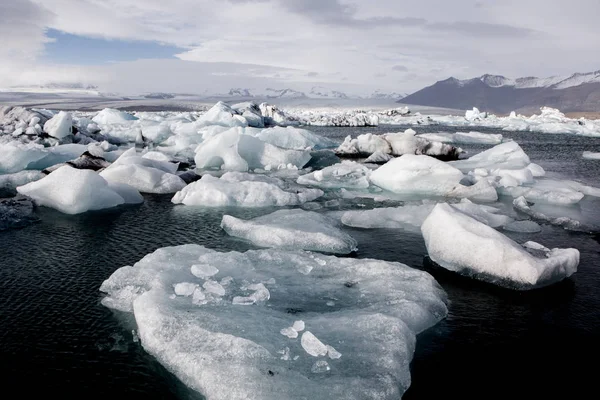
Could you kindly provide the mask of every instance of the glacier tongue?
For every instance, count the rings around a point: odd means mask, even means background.
[[[220,253],[195,244],[159,249],[134,265],[120,268],[99,289],[107,294],[102,302],[105,306],[134,313],[142,346],[185,383],[210,399],[399,399],[410,384],[409,364],[414,351],[416,335],[446,316],[445,293],[430,275],[401,264],[375,260],[339,258],[309,253],[268,250]],[[211,277],[211,282],[219,281],[224,293],[195,295],[205,281],[191,273],[191,267],[198,264],[214,266],[219,272]],[[260,301],[251,306],[236,299],[263,292],[264,287],[270,296],[256,295]],[[335,306],[327,306],[331,299],[335,299]],[[194,296],[187,296],[194,289]]]

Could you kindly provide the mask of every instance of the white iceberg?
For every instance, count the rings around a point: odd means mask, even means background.
[[[485,144],[496,145],[502,143],[503,139],[502,134],[489,134],[472,131],[470,132],[457,132],[453,133],[443,132],[419,134],[418,137],[421,137],[433,142],[437,142],[457,144]]]
[[[76,169],[69,166],[63,166],[42,179],[17,188],[18,192],[31,198],[39,205],[50,207],[67,214],[77,214],[91,210],[97,210],[114,207],[126,203],[141,203],[144,199],[135,189],[127,185],[109,183],[94,171]]]
[[[579,262],[580,252],[575,249],[556,249],[545,251],[542,257],[534,256],[518,244],[494,229],[474,219],[448,204],[438,204],[426,219],[421,228],[430,259],[444,268],[452,271],[513,289],[524,290],[545,286],[563,280],[576,272]]]
[[[455,167],[464,172],[468,172],[477,168],[488,169],[519,169],[527,167],[531,162],[528,156],[516,142],[512,141],[497,145],[492,148],[477,154],[467,159],[463,160],[451,161],[450,164]]]
[[[103,170],[100,175],[109,182],[116,183],[126,184],[131,186],[143,193],[157,193],[161,194],[170,193],[174,193],[184,188],[186,184],[176,173],[178,164],[137,155],[135,148],[131,148],[125,152],[112,164]]]
[[[339,258],[310,253],[268,250],[220,253],[195,244],[159,249],[133,265],[118,269],[99,288],[107,295],[101,302],[107,307],[133,313],[142,347],[187,385],[210,399],[357,399],[399,399],[410,384],[410,362],[415,348],[416,334],[435,324],[446,315],[445,293],[430,275],[402,264],[368,259]],[[211,265],[220,271],[209,280],[222,286],[219,293],[205,292],[206,281],[191,274],[191,266],[197,264]],[[191,296],[174,296],[174,288],[184,289],[179,283],[198,285]],[[301,340],[280,333],[286,326],[306,329]],[[241,299],[256,295],[251,305]],[[296,326],[298,313],[302,313],[302,326]],[[326,306],[332,297],[337,299],[335,306]],[[185,285],[184,295],[192,286]]]
[[[314,212],[295,209],[293,210],[279,210],[267,215],[248,220],[244,220],[228,215],[223,216],[221,226],[229,235],[247,240],[260,247],[278,248],[292,250],[307,250],[338,254],[348,254],[357,250],[357,242],[349,235],[334,226],[336,222],[323,215]]]
[[[312,186],[327,189],[337,189],[341,188],[352,189],[364,189],[368,188],[370,184],[368,178],[372,171],[363,165],[352,161],[343,161],[343,162],[298,177],[297,182],[299,184]]]
[[[596,160],[600,160],[600,152],[598,152],[584,151],[582,155],[583,158],[585,159]]]
[[[261,130],[255,134],[248,132],[247,133],[263,141],[278,147],[286,149],[305,150],[308,148],[317,150],[322,149],[335,147],[335,142],[329,139],[316,134],[307,130],[289,126],[287,127],[278,127],[268,128]]]
[[[63,111],[61,111],[55,115],[44,124],[44,130],[48,135],[53,137],[57,139],[62,139],[72,134],[72,129],[73,123],[71,114]]]
[[[251,181],[233,182],[204,174],[203,178],[186,186],[173,197],[172,202],[178,204],[212,207],[254,207],[287,206],[299,205],[314,200],[323,195],[323,191],[316,189],[303,189],[291,192],[284,190],[277,185],[272,183],[257,181]]]
[[[133,115],[126,112],[114,109],[106,108],[96,114],[92,119],[92,121],[99,125],[129,124],[133,121],[139,120]]]
[[[197,146],[195,157],[195,163],[198,168],[219,168],[232,171],[246,171],[257,168],[264,169],[276,168],[282,165],[290,165],[296,168],[302,168],[311,158],[309,150],[295,150],[285,149],[272,145],[252,136],[244,134],[243,128],[233,128],[207,139]]]

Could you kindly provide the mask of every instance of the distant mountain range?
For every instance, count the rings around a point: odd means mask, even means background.
[[[276,99],[280,98],[287,99],[375,99],[381,99],[398,100],[403,98],[407,94],[400,94],[396,92],[384,92],[380,90],[376,90],[370,96],[355,96],[349,95],[341,91],[332,89],[322,86],[313,86],[309,91],[305,92],[296,90],[289,88],[282,89],[266,88],[264,91],[245,88],[232,88],[227,94],[215,95],[211,97],[253,98],[257,98]]]
[[[556,76],[547,78],[527,77],[512,79],[503,76],[486,74],[480,77],[466,80],[460,80],[452,78],[437,82],[433,85],[420,90],[402,99],[402,103],[446,108],[467,109],[474,107],[484,110],[499,113],[507,113],[511,111],[528,112],[538,111],[541,106],[548,106],[558,108],[564,112],[583,111],[600,111],[600,70],[588,73],[576,73],[567,77]]]

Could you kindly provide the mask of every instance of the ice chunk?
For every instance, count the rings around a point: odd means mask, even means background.
[[[245,127],[250,125],[248,121],[244,116],[240,115],[227,104],[219,101],[203,115],[197,120],[197,125],[219,125],[229,127]]]
[[[365,163],[369,163],[382,164],[394,158],[392,155],[384,153],[380,151],[377,151],[372,154],[366,159],[365,158]]]
[[[291,339],[294,339],[298,337],[298,331],[297,331],[291,327],[288,327],[283,329],[279,332],[283,335]]]
[[[194,264],[196,265],[192,265],[191,270],[192,274],[197,277],[204,279],[206,279],[215,275],[220,271],[215,267],[211,265],[201,264]]]
[[[100,125],[126,124],[129,124],[133,121],[138,120],[138,118],[128,113],[114,109],[106,108],[96,114],[92,119],[93,122]]]
[[[327,361],[323,360],[319,360],[315,362],[311,368],[311,372],[316,373],[324,373],[330,371],[331,369]]]
[[[126,203],[141,203],[144,199],[134,189],[123,185],[113,187],[103,178],[95,172],[88,170],[80,170],[67,166],[63,166],[42,179],[17,188],[18,192],[32,198],[37,204],[54,208],[66,214],[76,214],[88,211],[114,207]]]
[[[415,345],[416,334],[433,325],[446,315],[445,295],[433,278],[425,272],[397,263],[366,259],[338,258],[320,255],[316,257],[326,263],[318,263],[312,253],[269,250],[221,253],[196,245],[158,249],[131,267],[122,267],[101,285],[101,290],[107,294],[102,303],[109,307],[134,313],[140,341],[144,349],[189,386],[211,399],[328,399],[335,398],[360,399],[376,397],[380,399],[399,399],[410,383],[409,367]],[[173,293],[173,284],[182,282],[201,283],[190,272],[190,266],[199,263],[212,265],[234,279],[221,299],[194,303],[190,297],[169,298]],[[274,277],[276,282],[267,301],[244,307],[233,303],[232,299],[245,293],[239,283],[264,281]],[[308,348],[322,355],[317,359],[305,351],[300,340],[288,338],[280,333],[282,328],[291,326],[297,318],[290,311],[301,312],[306,326],[325,348],[313,347],[313,341]],[[330,371],[312,380],[314,362],[325,360],[330,365]],[[325,305],[325,298],[338,298],[335,311]],[[309,265],[314,271],[306,276],[299,271]]]
[[[448,204],[438,204],[430,214],[421,227],[430,258],[442,267],[452,271],[513,289],[524,290],[545,286],[559,281],[575,273],[579,262],[579,251],[575,249],[553,249],[542,258],[534,257],[513,241],[492,228],[474,219]]]
[[[421,137],[433,142],[451,143],[460,144],[489,144],[494,145],[502,143],[504,137],[500,134],[489,134],[471,131],[472,132],[463,132],[449,133],[445,132],[421,134],[417,137]]]
[[[357,242],[350,236],[334,226],[334,221],[329,218],[315,212],[296,209],[292,210],[279,210],[267,215],[248,220],[239,219],[226,214],[222,219],[221,226],[229,235],[245,239],[260,247],[270,247],[287,249],[308,250],[340,254],[348,254],[357,249]]]
[[[206,280],[208,281],[204,282],[203,287],[207,293],[210,293],[219,296],[224,296],[226,293],[225,288],[219,283],[215,281],[210,280]]]
[[[307,331],[302,334],[301,341],[302,348],[310,355],[314,357],[322,356],[326,355],[328,350],[326,345],[321,342],[311,331]]]
[[[584,151],[582,157],[585,159],[596,160],[600,160],[600,152],[598,152]]]
[[[282,189],[276,185],[269,183],[257,181],[231,182],[213,177],[206,174],[201,180],[191,183],[175,194],[172,200],[174,204],[196,205],[210,207],[224,207],[228,206],[243,207],[257,207],[280,206],[299,205],[317,198],[323,195],[323,191],[316,189],[304,189],[293,193]]]
[[[47,153],[43,146],[31,143],[27,144],[23,144],[16,142],[0,143],[0,174],[5,174],[18,172],[27,168],[29,164],[42,159],[47,156]]]
[[[275,166],[292,164],[294,167],[301,168],[310,160],[310,152],[306,150],[293,150],[285,149],[272,145],[252,136],[246,135],[241,128],[232,128],[208,139],[196,147],[195,163],[198,168],[218,168],[235,171],[248,171],[248,169],[264,168],[268,166]]]
[[[467,110],[465,113],[465,119],[468,121],[476,121],[484,119],[486,119],[488,116],[487,112],[480,112],[479,108],[473,107],[473,109],[471,110]]]
[[[498,189],[501,194],[509,195],[515,198],[523,196],[529,201],[549,204],[564,205],[570,205],[578,203],[582,200],[585,195],[584,192],[593,194],[597,194],[598,189],[580,184],[572,181],[558,181],[546,179],[536,181],[533,185],[529,186],[507,187],[503,187]]]
[[[335,147],[335,143],[330,139],[321,136],[307,130],[293,127],[275,127],[261,130],[260,132],[252,136],[255,136],[261,140],[281,148],[288,149],[304,150],[308,148],[317,150]]]
[[[297,184],[308,185],[328,189],[336,189],[340,188],[355,189],[364,189],[368,188],[370,184],[368,178],[371,173],[370,169],[358,163],[350,161],[343,161],[342,163],[336,164],[314,172],[298,177]]]
[[[144,193],[174,193],[184,188],[186,184],[180,177],[176,175],[177,165],[172,163],[149,158],[145,158],[137,155],[135,148],[131,148],[120,156],[114,163],[102,171],[100,175],[109,182],[127,184]]]
[[[193,295],[194,292],[198,286],[198,284],[187,282],[182,282],[174,285],[174,291],[177,296],[189,296]]]
[[[517,198],[513,202],[513,207],[517,210],[527,215],[536,220],[553,225],[560,226],[568,230],[588,232],[592,232],[596,230],[594,227],[589,227],[577,220],[567,217],[551,217],[539,211],[533,210],[528,203],[525,197],[522,196]]]
[[[530,164],[530,160],[528,156],[516,142],[512,141],[497,145],[492,148],[475,155],[465,160],[450,161],[450,164],[462,171],[465,172],[478,168],[493,169],[518,169],[526,167]]]
[[[59,113],[55,115],[44,124],[44,132],[53,137],[58,139],[62,139],[72,134],[72,127],[73,123],[71,114],[64,111],[60,111]]]
[[[427,156],[419,155],[406,155],[390,161],[371,173],[370,178],[372,183],[382,188],[396,193],[409,195],[444,196],[454,189],[459,184],[463,177],[462,172],[446,163]]]
[[[300,320],[297,321],[296,320],[292,326],[292,328],[298,332],[300,332],[304,330],[305,329],[305,325],[304,321]]]

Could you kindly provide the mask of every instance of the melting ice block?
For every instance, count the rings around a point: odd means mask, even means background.
[[[570,276],[577,271],[580,254],[577,249],[554,249],[545,251],[541,258],[531,254],[518,244],[494,229],[474,219],[448,204],[438,204],[430,214],[421,227],[430,258],[442,267],[455,272],[506,287],[519,290],[526,290],[544,286],[557,282]]]
[[[368,188],[370,184],[368,178],[372,171],[363,165],[352,161],[343,161],[343,162],[300,176],[297,180],[298,184],[313,186],[326,189],[337,189],[341,188],[352,189],[364,189]]]
[[[229,235],[245,239],[260,247],[269,247],[293,250],[308,250],[339,254],[348,254],[357,249],[357,242],[349,235],[334,226],[335,221],[323,215],[314,212],[296,209],[292,210],[279,210],[267,215],[248,220],[239,219],[226,214],[222,219],[221,226]]]
[[[102,171],[100,175],[108,181],[114,183],[126,184],[131,186],[144,193],[174,193],[184,188],[186,184],[180,177],[175,174],[177,170],[178,164],[172,163],[138,155],[135,148],[131,148],[125,152],[111,165]]]
[[[314,200],[324,194],[320,189],[302,189],[291,192],[283,189],[275,183],[263,181],[229,181],[230,177],[216,178],[210,175],[204,175],[203,178],[186,186],[173,197],[172,202],[176,204],[194,205],[210,207],[224,207],[228,206],[243,207],[258,207],[298,205]]]
[[[118,269],[99,288],[107,295],[102,301],[106,307],[134,313],[142,346],[187,385],[210,399],[392,399],[399,399],[410,384],[409,364],[414,351],[416,335],[444,318],[447,312],[444,292],[430,275],[402,264],[369,259],[339,258],[306,252],[272,250],[220,253],[195,244],[159,249],[133,265]],[[201,288],[205,281],[191,273],[190,267],[197,264],[213,265],[220,272],[210,280],[222,282],[223,295],[205,293]],[[254,304],[238,300],[255,296]],[[326,306],[330,298],[336,298],[335,306]],[[192,296],[186,296],[193,286],[198,285]],[[295,323],[301,315],[303,324]],[[174,297],[175,290],[183,295]]]
[[[18,192],[31,198],[39,205],[50,207],[67,214],[76,214],[92,210],[96,210],[114,207],[126,203],[140,203],[144,200],[137,190],[127,185],[110,183],[95,172],[90,170],[79,170],[66,165],[54,171],[44,178],[17,188]]]
[[[220,168],[224,170],[239,171],[245,171],[249,169],[277,167],[281,165],[291,165],[297,168],[302,168],[311,158],[309,150],[293,150],[281,148],[244,133],[243,128],[232,128],[207,139],[196,148],[195,163],[198,168]]]

